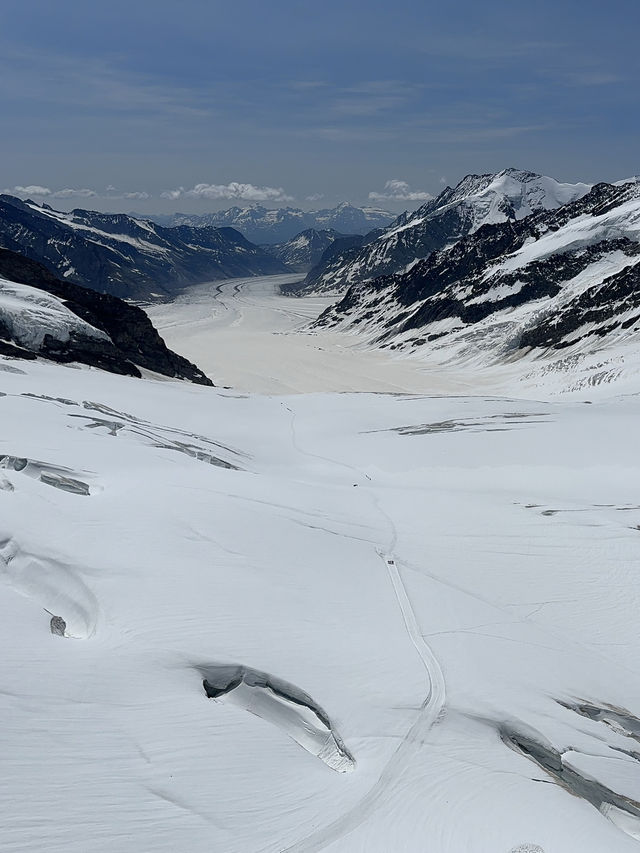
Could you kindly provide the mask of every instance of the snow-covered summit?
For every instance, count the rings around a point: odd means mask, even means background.
[[[340,292],[351,285],[385,274],[401,273],[418,260],[426,258],[431,252],[450,246],[465,235],[475,232],[481,225],[521,219],[540,210],[552,210],[582,197],[592,188],[586,183],[562,183],[552,178],[513,168],[509,168],[495,174],[467,175],[453,188],[447,187],[435,198],[428,201],[411,214],[404,213],[384,231],[371,237],[359,251],[349,251],[331,258],[330,262],[311,271],[307,278],[305,290],[309,292]]]
[[[463,204],[472,223],[468,233],[472,233],[484,224],[504,221],[509,218],[520,219],[540,210],[551,210],[582,197],[591,189],[592,184],[580,183],[562,183],[553,178],[514,168],[508,168],[496,174],[468,175],[452,190],[445,189],[434,201],[433,206],[425,205],[411,217],[408,224],[424,216],[445,212],[450,205]]]

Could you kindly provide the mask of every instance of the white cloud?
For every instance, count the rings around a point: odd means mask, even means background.
[[[186,190],[183,186],[177,189],[164,191],[161,196],[168,199],[175,200],[179,198],[197,198],[211,200],[233,199],[251,201],[290,201],[294,198],[286,194],[283,188],[264,186],[260,187],[249,183],[231,182],[226,185],[220,185],[200,183],[195,185],[192,189]]]
[[[313,193],[313,194],[306,196],[306,200],[312,202],[318,201],[325,197],[323,193]]]
[[[48,197],[52,199],[96,198],[114,200],[118,199],[139,200],[145,200],[151,198],[150,194],[144,191],[118,192],[116,187],[112,185],[106,187],[104,193],[88,188],[64,188],[56,190],[37,185],[29,185],[27,186],[17,186],[4,190],[5,193],[27,198],[41,198]]]
[[[53,192],[51,197],[60,199],[77,198],[90,198],[97,197],[98,193],[92,189],[84,188],[79,189],[71,188],[66,188]]]
[[[433,198],[432,194],[421,190],[412,190],[407,182],[396,179],[386,181],[383,193],[375,192],[369,192],[369,199],[377,201],[425,201]]]
[[[169,190],[161,192],[161,197],[166,199],[175,200],[185,195],[185,189],[182,187],[174,190]]]
[[[21,196],[37,196],[42,197],[51,195],[52,191],[48,188],[37,185],[31,185],[27,186],[16,186],[11,189],[6,190],[5,192]]]

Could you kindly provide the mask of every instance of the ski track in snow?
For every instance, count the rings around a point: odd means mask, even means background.
[[[384,510],[372,484],[364,485],[370,478],[356,467],[331,458],[304,450],[299,444],[295,425],[296,415],[289,405],[281,403],[291,415],[290,427],[293,446],[299,453],[345,469],[356,474],[364,487],[358,491],[367,494],[389,530],[389,541],[385,549],[376,549],[377,554],[383,562],[408,636],[419,656],[427,676],[427,693],[414,722],[383,769],[376,783],[354,807],[331,823],[289,846],[281,849],[281,853],[314,853],[347,836],[361,825],[383,801],[405,769],[409,761],[426,742],[430,731],[443,711],[446,699],[446,688],[443,672],[434,654],[426,642],[418,625],[415,612],[400,573],[395,555],[397,543],[397,528],[390,515]]]

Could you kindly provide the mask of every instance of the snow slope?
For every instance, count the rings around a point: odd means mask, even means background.
[[[41,347],[46,334],[57,341],[64,342],[68,341],[71,335],[94,338],[106,341],[111,341],[104,332],[90,325],[68,309],[61,299],[30,286],[13,282],[0,277],[0,331],[4,327],[10,334],[10,338],[26,349],[37,350]]]
[[[319,261],[324,251],[338,239],[342,239],[347,236],[331,229],[319,230],[311,228],[300,232],[288,241],[271,245],[266,245],[262,247],[293,271],[306,272]]]
[[[633,662],[638,655],[638,527],[637,396],[586,404],[495,397],[368,394],[255,395],[5,359],[0,362],[0,595],[2,646],[0,717],[4,735],[0,798],[4,850],[101,851],[335,851],[473,853],[534,849],[552,853],[624,853],[636,850],[640,685]],[[354,759],[349,767],[325,759],[340,752]],[[50,633],[52,616],[64,621],[64,635]]]

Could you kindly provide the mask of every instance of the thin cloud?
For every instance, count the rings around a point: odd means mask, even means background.
[[[86,188],[65,188],[52,193],[52,198],[62,199],[77,198],[93,198],[98,197],[98,193],[94,190]]]
[[[593,70],[585,70],[583,71],[571,72],[565,75],[565,79],[568,85],[589,87],[598,86],[605,86],[625,82],[626,79],[617,74],[605,71]]]
[[[30,185],[28,186],[16,186],[4,190],[5,193],[18,196],[37,197],[41,197],[50,196],[52,193],[51,189],[38,185]]]
[[[434,198],[432,194],[426,191],[420,190],[412,190],[410,186],[407,182],[396,179],[386,181],[383,192],[370,192],[368,196],[371,201],[425,201]]]
[[[65,200],[76,198],[114,199],[145,200],[151,198],[150,194],[145,191],[117,191],[116,187],[111,185],[102,193],[90,188],[77,188],[67,187],[56,190],[43,186],[37,185],[17,186],[3,190],[5,193],[24,198],[45,198]]]
[[[210,200],[240,200],[256,202],[261,201],[275,201],[280,202],[293,200],[292,196],[288,195],[282,187],[258,186],[249,183],[231,182],[229,184],[223,185],[201,183],[197,184],[191,189],[187,190],[183,187],[162,192],[160,197],[172,200],[183,198]]]

